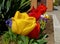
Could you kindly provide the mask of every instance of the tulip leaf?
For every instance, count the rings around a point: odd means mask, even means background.
[[[27,36],[24,43],[27,44],[28,44],[29,40],[29,38]]]
[[[9,33],[7,31],[3,36],[3,40],[2,38],[3,44],[9,44],[10,38]]]
[[[5,0],[3,0],[2,4],[1,5],[1,9],[4,10],[4,6]]]
[[[39,44],[37,42],[33,42],[32,44]]]
[[[39,39],[41,40],[37,40],[37,41],[39,44],[43,44],[47,42],[45,39]]]
[[[12,32],[10,27],[7,28],[9,28],[9,32],[10,40],[16,41],[17,35],[18,34],[15,34]]]
[[[11,5],[11,0],[8,0],[6,3],[7,12],[6,10],[7,13]]]
[[[21,36],[21,40],[23,41],[23,44],[28,44],[29,40],[30,39],[26,36]]]
[[[31,43],[35,40],[33,39],[32,38],[29,42],[29,44],[33,44]]]
[[[23,42],[22,41],[18,41],[18,43],[16,44],[23,44]]]
[[[47,38],[48,35],[46,34],[41,34],[39,40],[36,41],[40,44],[48,43],[46,42],[48,41],[44,39]]]
[[[28,3],[23,7],[21,9],[25,8],[26,7],[30,4],[30,2]]]
[[[1,12],[1,4],[0,6],[0,14]]]
[[[21,8],[30,2],[31,1],[28,1],[26,2],[19,6],[21,7],[18,8]]]
[[[21,5],[27,0],[21,0],[21,4],[19,5]]]

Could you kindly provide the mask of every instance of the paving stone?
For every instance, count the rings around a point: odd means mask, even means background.
[[[47,13],[50,15],[52,15],[53,19],[53,21],[54,33],[55,44],[60,44],[60,6],[57,7],[58,10],[50,12]]]

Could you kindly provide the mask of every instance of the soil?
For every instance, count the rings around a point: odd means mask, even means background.
[[[49,19],[46,25],[46,30],[43,32],[48,34],[48,38],[45,38],[49,41],[48,42],[47,44],[54,44],[54,35],[53,24],[53,20],[51,15],[50,21]]]
[[[53,20],[51,16],[50,21],[49,19],[46,25],[46,30],[42,33],[47,33],[48,34],[48,38],[45,38],[49,41],[48,42],[47,44],[54,44],[54,35],[53,24]],[[2,44],[1,40],[2,40],[0,35],[0,44]]]

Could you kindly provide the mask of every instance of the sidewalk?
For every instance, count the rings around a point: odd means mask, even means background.
[[[50,14],[56,15],[56,16],[60,23],[60,6],[55,7],[59,10],[54,10],[50,12],[47,13]]]
[[[48,12],[49,15],[52,15],[53,19],[53,21],[54,33],[55,44],[60,44],[60,6],[57,7],[58,10],[55,10],[51,12]]]

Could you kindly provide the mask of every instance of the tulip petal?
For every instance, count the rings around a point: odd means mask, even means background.
[[[36,19],[33,17],[29,17],[27,13],[20,13],[18,10],[13,18],[12,16],[12,31],[15,33],[23,35],[26,35],[34,29],[36,25]]]

